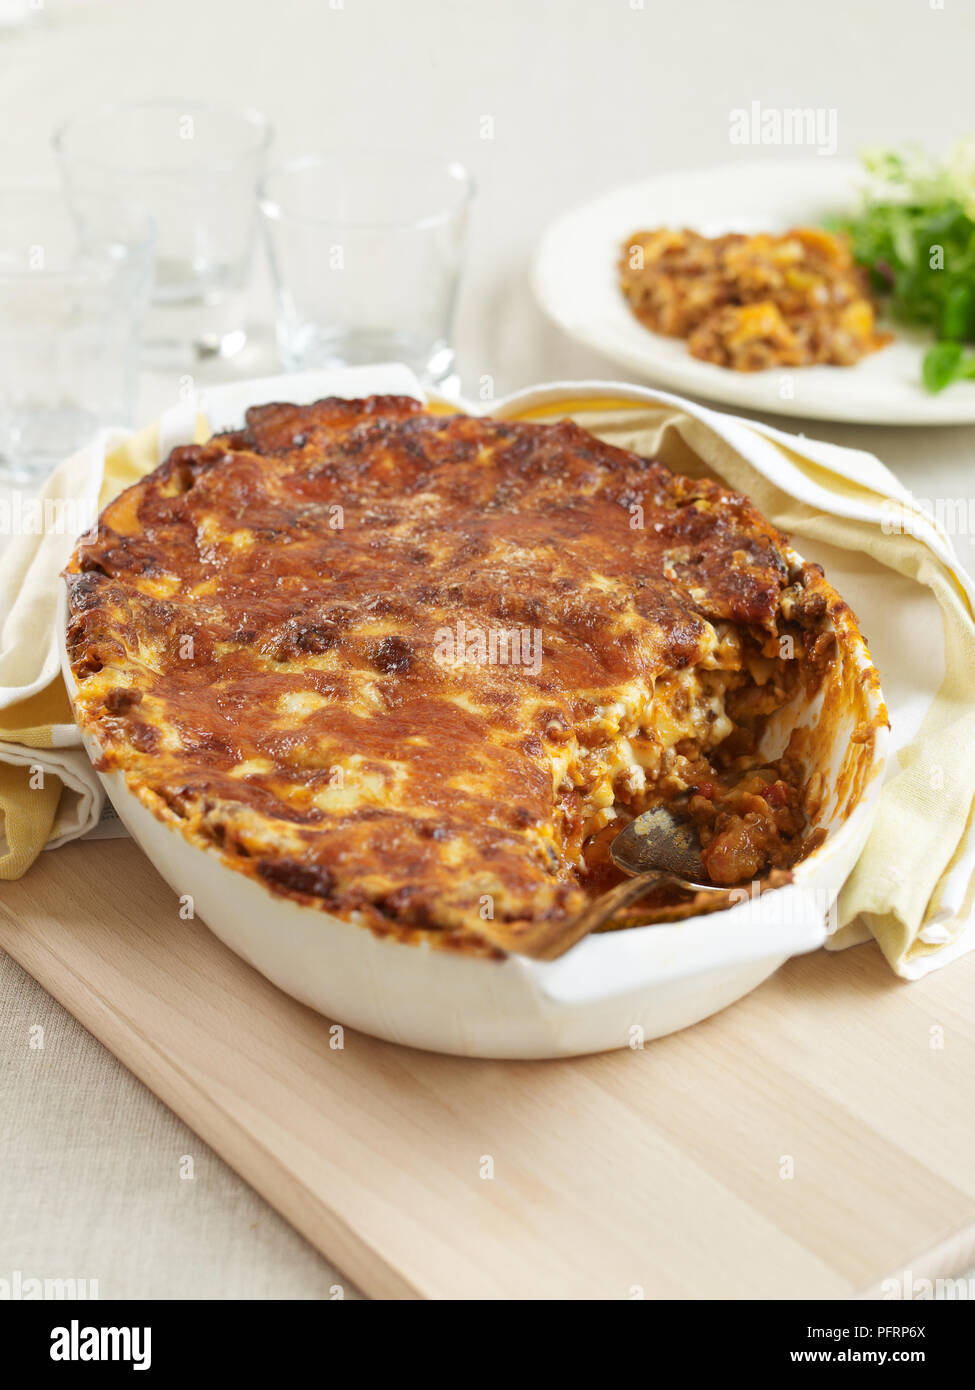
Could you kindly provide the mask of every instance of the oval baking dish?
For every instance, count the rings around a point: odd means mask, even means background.
[[[177,896],[192,898],[195,911],[217,936],[283,989],[333,1020],[399,1043],[468,1056],[533,1058],[575,1054],[636,1045],[704,1018],[746,993],[792,955],[815,948],[825,940],[827,913],[867,839],[879,791],[887,733],[878,679],[850,611],[840,603],[831,617],[838,651],[814,697],[801,690],[767,723],[760,752],[769,760],[779,757],[794,729],[802,729],[803,763],[820,788],[815,825],[826,832],[826,841],[794,867],[790,884],[757,896],[741,892],[742,901],[724,911],[667,925],[636,927],[589,936],[561,960],[544,963],[513,955],[500,959],[407,941],[276,894],[224,863],[218,848],[193,842],[142,804],[119,771],[98,774],[121,819]],[[59,620],[64,678],[73,702],[77,689],[63,642],[68,610],[62,593]],[[101,751],[87,732],[84,740],[93,759]]]

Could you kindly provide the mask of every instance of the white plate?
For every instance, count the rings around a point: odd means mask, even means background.
[[[617,285],[617,262],[624,239],[638,229],[666,225],[691,228],[709,236],[732,231],[783,231],[800,224],[820,225],[826,215],[852,208],[864,174],[857,163],[810,156],[803,159],[764,161],[665,174],[614,190],[566,214],[546,231],[537,249],[532,274],[534,294],[544,311],[571,336],[658,385],[754,411],[863,423],[930,425],[975,423],[975,382],[957,383],[934,397],[921,386],[921,358],[932,337],[926,332],[898,329],[895,342],[850,368],[822,366],[740,373],[691,358],[683,341],[652,333],[635,318]]]

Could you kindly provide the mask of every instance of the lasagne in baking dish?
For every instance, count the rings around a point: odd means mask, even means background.
[[[526,423],[430,413],[411,397],[253,407],[242,430],[183,448],[110,504],[70,562],[68,651],[77,685],[76,714],[103,771],[116,771],[151,812],[271,890],[382,932],[475,950],[526,951],[611,882],[605,844],[634,814],[677,798],[698,827],[711,881],[727,886],[790,867],[811,847],[810,791],[797,756],[765,764],[758,747],[765,722],[802,690],[814,689],[835,650],[829,610],[836,598],[818,567],[797,561],[787,543],[746,498],[601,442],[572,422]]]

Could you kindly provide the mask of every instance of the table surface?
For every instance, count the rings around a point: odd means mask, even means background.
[[[917,140],[938,151],[959,132],[958,93],[967,90],[975,13],[963,5],[891,7],[888,0],[820,0],[815,8],[783,7],[775,0],[687,0],[678,7],[651,0],[430,0],[205,0],[47,0],[36,24],[0,33],[0,171],[5,179],[54,175],[47,139],[59,120],[109,99],[175,96],[258,105],[273,119],[277,158],[345,144],[413,146],[459,157],[473,170],[479,189],[455,337],[462,388],[475,397],[485,376],[498,394],[541,380],[621,376],[615,365],[561,337],[533,305],[528,288],[528,259],[540,231],[557,212],[618,183],[657,171],[783,154],[729,144],[729,112],[757,100],[768,106],[836,108],[839,157],[852,157],[863,145]],[[50,1277],[103,1276],[102,1296],[221,1297],[354,1297],[356,1291],[10,959],[2,956],[0,1036],[0,1269]],[[972,497],[975,428],[907,429],[776,421],[780,425],[878,453],[920,499]],[[199,373],[199,384],[275,371],[266,270],[257,264],[250,298],[251,342],[233,364]],[[150,419],[177,397],[177,372],[142,377],[139,418]],[[177,1179],[184,1155],[194,1157],[194,1182]]]
[[[0,944],[291,1222],[375,1298],[723,1298],[841,1298],[883,1292],[887,1280],[953,1279],[975,1258],[975,1182],[970,1119],[975,1098],[975,953],[909,986],[893,976],[874,942],[839,955],[821,951],[792,959],[743,1000],[683,1033],[593,1056],[547,1061],[477,1060],[438,1055],[371,1039],[288,998],[180,909],[180,899],[132,842],[66,845],[39,874],[12,885],[0,905]],[[208,1214],[211,1203],[194,1190],[212,1163],[192,1138],[184,1155],[165,1147],[154,1156],[164,1209],[178,1201]],[[107,1297],[117,1288],[112,1192],[101,1198],[85,1269]],[[236,1258],[248,1239],[239,1218],[227,1234]],[[35,1050],[33,1064],[43,1073],[60,1065]],[[915,1098],[922,1096],[927,1114],[919,1125]],[[125,891],[105,894],[113,878]]]

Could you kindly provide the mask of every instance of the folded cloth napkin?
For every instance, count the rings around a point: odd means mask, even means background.
[[[519,395],[498,404],[491,412],[524,419],[570,415],[606,441],[654,457],[691,476],[708,472],[748,495],[813,558],[825,560],[830,578],[865,618],[892,717],[893,749],[873,834],[841,895],[834,949],[875,937],[896,973],[913,979],[975,947],[972,913],[975,902],[975,705],[970,694],[975,662],[975,590],[943,530],[877,459],[868,454],[797,437],[700,407],[667,394],[627,386],[567,383]],[[0,849],[0,879],[22,875],[41,849],[83,834],[97,822],[103,794],[79,744],[59,673],[54,621],[59,572],[71,554],[74,534],[20,535],[0,563],[0,802],[7,845]],[[421,393],[414,377],[402,368],[371,368],[337,374],[313,373],[228,388],[169,412],[159,423],[127,438],[108,432],[56,470],[41,498],[86,500],[93,511],[157,463],[171,447],[238,423],[245,405],[273,399],[310,400],[327,394]]]
[[[100,814],[105,797],[82,749],[60,673],[55,627],[59,572],[70,556],[77,536],[93,524],[104,488],[105,500],[117,486],[113,465],[133,462],[132,477],[140,457],[138,440],[121,431],[101,431],[91,444],[63,463],[36,498],[13,497],[5,501],[12,538],[0,562],[0,807],[3,811],[0,878],[20,877],[44,845],[56,846],[88,830]]]

